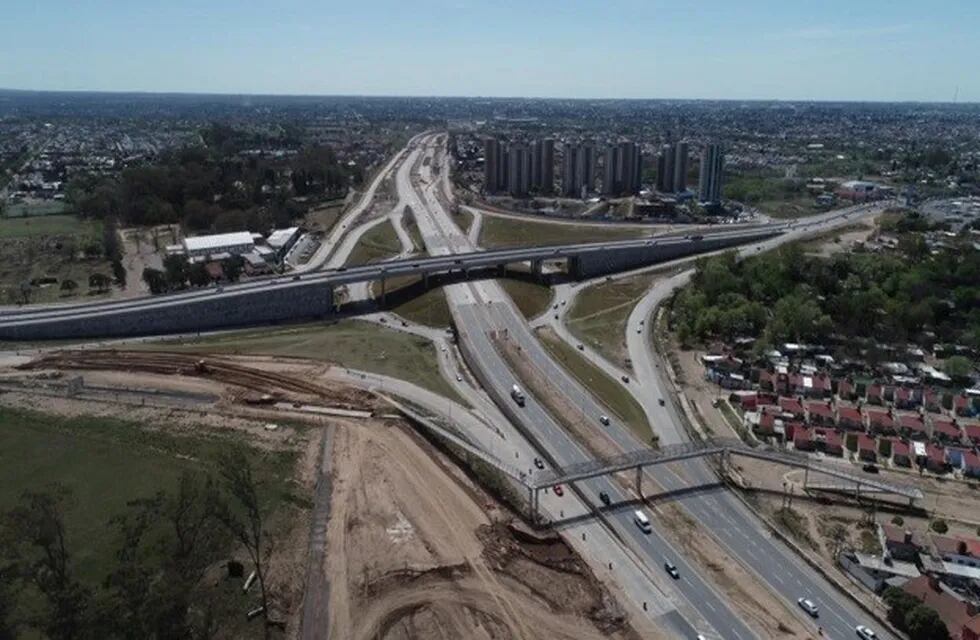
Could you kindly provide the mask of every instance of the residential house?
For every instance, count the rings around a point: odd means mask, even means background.
[[[832,392],[832,382],[830,377],[825,373],[821,372],[813,375],[799,373],[791,374],[789,384],[791,393],[809,398],[827,398],[831,396]]]
[[[800,401],[795,398],[789,397],[779,397],[779,407],[783,413],[791,415],[794,419],[802,421],[805,419],[805,414],[804,409]]]
[[[932,419],[932,437],[939,441],[950,443],[960,442],[962,435],[960,430],[954,421],[944,418],[937,417]]]
[[[962,423],[963,429],[968,440],[975,446],[980,446],[980,424],[974,423]]]
[[[817,425],[828,426],[834,424],[834,412],[829,402],[807,402],[805,406],[807,417],[807,422],[812,425]]]
[[[930,539],[935,555],[945,562],[980,568],[980,540],[959,538],[932,534]]]
[[[790,423],[787,429],[787,433],[792,432],[792,438],[794,445],[794,449],[801,451],[812,451],[816,448],[812,430],[798,423]]]
[[[871,384],[867,386],[866,397],[866,402],[870,404],[879,405],[884,404],[883,399],[883,393],[881,385],[877,384]]]
[[[838,405],[837,412],[837,424],[839,428],[853,430],[864,430],[864,423],[863,416],[860,410],[856,408],[843,406]]]
[[[837,380],[837,394],[839,398],[852,402],[857,399],[857,391],[853,382],[847,378]]]
[[[912,531],[901,528],[888,523],[878,523],[878,536],[881,547],[888,556],[896,560],[914,562],[918,559],[918,555],[922,550],[922,542]]]
[[[857,441],[857,450],[858,458],[865,462],[875,462],[877,458],[874,439],[868,435],[863,433],[859,433]]]
[[[930,608],[934,609],[945,624],[952,640],[965,640],[970,636],[964,634],[964,630],[974,626],[978,616],[976,607],[967,602],[956,597],[941,587],[939,581],[934,577],[925,575],[907,581],[902,587],[903,591],[919,600]]]
[[[953,410],[955,414],[960,417],[968,417],[973,415],[974,411],[969,397],[964,394],[959,394],[953,397]]]
[[[941,413],[941,399],[940,395],[930,388],[926,388],[923,393],[923,405],[928,412],[935,413]]]
[[[911,459],[910,448],[908,444],[898,439],[892,439],[892,461],[896,466],[905,467],[911,467]]]
[[[843,455],[843,440],[840,434],[835,430],[831,428],[813,428],[815,447],[829,455],[833,455],[839,457]]]
[[[965,450],[962,459],[961,469],[964,475],[973,478],[980,478],[980,456],[976,453],[970,450]]]
[[[930,442],[925,445],[926,452],[924,466],[929,470],[935,473],[945,473],[947,470],[945,452],[944,448]],[[924,463],[920,461],[919,463],[921,467]]]
[[[895,422],[891,416],[890,412],[878,410],[870,410],[867,412],[868,424],[872,433],[881,434],[892,434],[896,433],[896,429]]]
[[[903,414],[898,417],[898,427],[899,431],[903,436],[914,439],[923,440],[927,439],[927,432],[926,427],[921,417],[917,414]]]
[[[771,372],[767,370],[761,370],[759,373],[759,385],[761,389],[772,392],[779,395],[785,395],[789,393],[789,378],[788,374],[779,372]]]
[[[894,404],[897,409],[908,410],[915,409],[921,404],[922,400],[921,391],[902,386],[895,389],[894,396]]]

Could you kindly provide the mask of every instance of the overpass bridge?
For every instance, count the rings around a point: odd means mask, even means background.
[[[585,278],[632,269],[773,237],[783,232],[785,225],[767,225],[750,228],[725,229],[694,236],[663,236],[632,240],[499,249],[441,256],[410,258],[333,270],[253,280],[245,283],[125,300],[0,310],[0,340],[34,340],[117,337],[192,332],[305,319],[328,317],[338,311],[334,291],[339,287],[359,282],[376,281],[384,285],[389,279],[413,276],[425,280],[436,274],[460,274],[464,277],[486,278],[488,269],[506,269],[507,265],[529,262],[533,273],[540,273],[544,262],[563,262],[572,278]]]

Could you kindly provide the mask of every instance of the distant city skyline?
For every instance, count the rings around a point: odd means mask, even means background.
[[[52,0],[44,3],[13,3],[0,18],[0,87],[25,90],[120,91],[240,94],[454,96],[613,99],[618,98],[980,102],[980,82],[973,69],[980,26],[980,2],[946,0],[929,3],[907,0],[828,0],[818,6],[757,0],[706,0],[696,6],[655,0],[611,0],[605,3],[564,0],[482,3],[471,0],[380,1],[338,4],[293,0],[262,8],[221,0],[208,3],[102,0],[87,4]]]

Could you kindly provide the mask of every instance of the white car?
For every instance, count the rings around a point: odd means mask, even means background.
[[[817,606],[810,600],[802,597],[797,600],[799,606],[812,617],[816,618],[819,614]]]
[[[858,625],[855,629],[858,636],[864,640],[877,640],[878,636],[870,629],[863,625]]]
[[[610,419],[605,415],[601,415],[599,419],[600,423],[606,426],[610,425]]]

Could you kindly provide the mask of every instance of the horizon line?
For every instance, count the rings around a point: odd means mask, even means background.
[[[47,94],[94,94],[117,95],[229,97],[280,98],[361,98],[438,99],[499,100],[583,101],[634,102],[646,101],[677,102],[764,102],[884,104],[962,105],[967,106],[980,105],[980,101],[897,100],[872,99],[788,98],[755,97],[751,98],[657,97],[578,97],[556,96],[417,94],[297,93],[269,93],[144,90],[66,89],[28,89],[0,87],[0,93]]]

